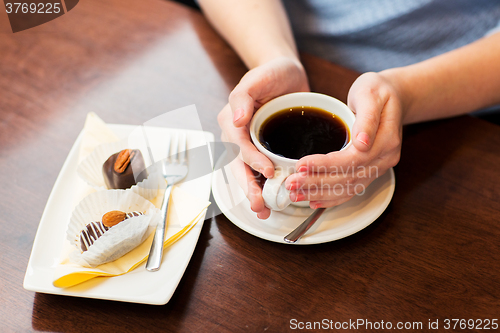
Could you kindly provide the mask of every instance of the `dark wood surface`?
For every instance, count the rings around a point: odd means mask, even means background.
[[[6,15],[0,14],[0,226],[0,321],[5,332],[49,331],[66,332],[139,332],[150,331],[173,332],[290,332],[292,319],[302,322],[322,321],[347,322],[362,319],[374,322],[422,322],[425,329],[431,319],[443,328],[445,319],[500,319],[500,171],[500,127],[469,116],[412,126],[405,129],[402,158],[396,169],[396,193],[387,210],[370,226],[358,233],[342,240],[314,246],[292,246],[268,242],[242,231],[223,216],[207,219],[190,263],[171,301],[162,307],[34,293],[23,289],[22,283],[39,221],[56,177],[89,111],[94,111],[106,121],[114,123],[139,124],[161,113],[196,103],[204,129],[220,136],[216,115],[226,102],[228,94],[245,71],[241,61],[198,12],[177,4],[156,0],[86,0],[62,17],[36,28],[14,34],[10,31]],[[348,89],[357,74],[311,56],[303,55],[313,90],[329,94],[345,101]]]

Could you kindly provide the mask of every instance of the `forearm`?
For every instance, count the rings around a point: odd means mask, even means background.
[[[272,59],[284,56],[299,60],[292,32],[284,9],[280,0],[199,0],[200,5],[207,18],[216,29],[230,44],[250,69],[258,66]]]
[[[404,113],[404,123],[410,123],[453,116],[466,113],[493,105],[500,104],[500,32],[463,47],[425,61],[409,66],[387,70],[380,73],[394,83],[402,97]]]

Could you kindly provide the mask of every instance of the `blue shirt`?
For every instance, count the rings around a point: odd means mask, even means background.
[[[500,0],[284,0],[283,3],[288,13],[299,49],[326,59],[341,65],[361,72],[374,71],[403,66],[418,62],[470,43],[486,35],[500,30]]]

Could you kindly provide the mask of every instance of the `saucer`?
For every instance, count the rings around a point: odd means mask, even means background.
[[[230,165],[221,166],[221,161],[224,161],[224,155],[217,161],[212,181],[212,190],[214,198],[221,212],[235,225],[245,231],[257,237],[270,241],[287,244],[283,238],[293,230],[314,211],[308,208],[289,206],[283,211],[272,211],[270,217],[266,220],[259,219],[253,211],[251,211],[249,202],[231,172]],[[318,244],[337,240],[353,234],[365,228],[377,219],[385,210],[391,201],[395,188],[395,176],[392,168],[371,183],[365,190],[364,194],[355,196],[344,204],[327,209],[313,227],[295,244],[302,245]]]

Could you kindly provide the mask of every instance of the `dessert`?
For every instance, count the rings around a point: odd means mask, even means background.
[[[127,219],[137,216],[143,215],[143,213],[135,211],[127,213],[114,210],[116,211],[111,211],[103,215],[102,221],[95,221],[88,224],[85,227],[80,233],[80,247],[82,252],[87,251],[92,244],[108,230],[119,223]]]
[[[108,189],[127,189],[147,178],[147,173],[143,156],[139,149],[125,149],[110,156],[103,165],[102,170],[105,183]]]

